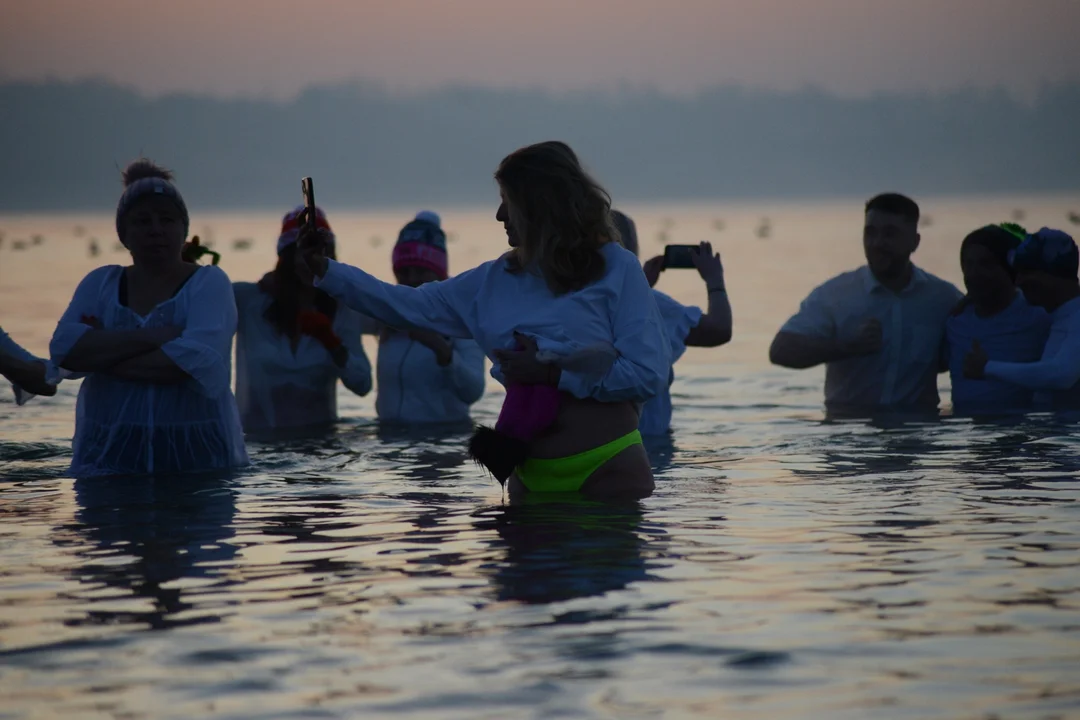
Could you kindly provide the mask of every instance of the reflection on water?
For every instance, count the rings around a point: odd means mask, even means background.
[[[536,604],[553,603],[593,596],[626,588],[629,584],[650,579],[643,555],[644,540],[640,534],[644,511],[637,503],[625,506],[570,500],[565,501],[527,498],[523,503],[479,513],[475,527],[481,531],[494,531],[499,539],[490,546],[505,550],[505,558],[496,567],[491,578],[496,598]]]
[[[921,717],[1070,716],[1080,698],[1080,441],[1074,427],[1046,415],[1019,421],[792,421],[749,407],[706,429],[648,441],[659,479],[657,495],[641,503],[605,504],[564,497],[514,503],[464,455],[468,427],[413,430],[350,422],[312,434],[253,442],[254,468],[237,476],[73,481],[63,478],[66,450],[49,444],[0,444],[0,542],[6,563],[0,581],[0,674],[5,717],[62,716],[246,717],[477,716]]]
[[[253,466],[236,475],[76,482],[65,477],[77,382],[16,410],[4,392],[0,400],[0,717],[189,718],[517,717],[948,718],[1076,718],[1080,704],[1080,439],[1075,420],[1059,417],[821,419],[821,372],[791,373],[763,365],[768,340],[812,280],[849,264],[834,241],[836,224],[770,211],[779,228],[800,228],[797,240],[778,230],[768,246],[723,248],[736,304],[736,341],[719,351],[690,350],[677,367],[674,434],[645,441],[657,478],[657,494],[641,503],[607,505],[563,498],[515,503],[465,455],[471,426],[408,429],[373,422],[372,399],[339,394],[343,423],[314,432],[250,438]],[[29,296],[42,317],[18,317],[7,329],[39,350],[63,299]],[[948,278],[962,231],[952,247],[924,233],[925,267]],[[503,397],[494,389],[474,408],[477,421],[493,424]],[[86,258],[62,256],[49,272],[69,270],[71,287],[86,272]],[[935,208],[934,233],[950,233],[950,214]],[[32,282],[34,269],[26,264],[26,292],[59,285]],[[738,233],[740,215],[725,211],[728,233]],[[363,236],[401,226],[396,216]],[[680,299],[702,302],[692,287]],[[268,239],[278,219],[267,216]]]
[[[74,524],[55,528],[55,540],[60,547],[71,544],[80,563],[71,576],[91,591],[90,596],[101,601],[103,594],[120,606],[130,606],[132,600],[145,600],[145,610],[111,609],[92,603],[85,617],[68,620],[70,626],[133,624],[159,629],[220,619],[215,614],[182,599],[189,581],[214,582],[235,558],[238,548],[230,542],[234,536],[235,495],[225,479],[208,476],[74,481],[77,508]],[[70,535],[78,536],[77,542],[70,543]]]

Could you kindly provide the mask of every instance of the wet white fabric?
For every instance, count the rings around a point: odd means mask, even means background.
[[[453,353],[451,363],[445,367],[439,366],[434,352],[425,345],[410,338],[406,332],[388,329],[378,331],[380,339],[377,361],[377,390],[376,410],[380,419],[385,421],[415,423],[447,423],[468,421],[470,406],[483,396],[485,382],[484,353],[474,340],[449,338]]]
[[[693,306],[685,306],[663,293],[654,289],[653,293],[664,324],[665,331],[670,345],[672,365],[679,360],[686,350],[686,339],[692,329],[700,323],[703,313],[700,308]],[[668,385],[657,395],[646,402],[643,406],[638,430],[644,435],[661,435],[669,432],[672,416],[672,405],[670,393],[670,386],[674,378],[673,366],[669,375]]]
[[[85,276],[56,329],[50,347],[51,359],[59,367],[81,336],[92,328],[80,321],[83,316],[96,317],[107,331],[172,326],[183,328],[182,335],[160,349],[191,378],[180,384],[157,384],[124,380],[102,372],[86,374],[78,395],[71,473],[76,477],[129,474],[191,472],[242,466],[248,463],[234,397],[230,389],[232,340],[238,320],[230,280],[222,270],[213,266],[200,267],[175,296],[158,305],[144,317],[119,303],[119,284],[124,268],[114,265],[100,268]]]
[[[239,317],[236,348],[236,396],[243,427],[248,432],[287,427],[299,427],[331,423],[337,420],[337,382],[339,378],[351,392],[363,397],[372,389],[371,365],[363,349],[361,338],[361,316],[340,303],[331,326],[349,355],[345,366],[340,369],[334,362],[329,351],[315,338],[302,335],[294,351],[288,337],[278,332],[264,316],[273,299],[254,283],[238,282],[233,285]]]
[[[611,343],[619,355],[606,373],[598,377],[590,373],[562,371],[559,388],[579,398],[591,398],[606,402],[628,401],[642,402],[664,391],[671,370],[670,348],[655,299],[635,256],[614,242],[602,247],[606,268],[603,278],[579,291],[555,295],[540,275],[530,272],[510,273],[503,258],[488,262],[444,281],[428,283],[416,288],[386,283],[359,269],[333,261],[318,286],[360,312],[396,327],[429,329],[454,338],[474,338],[491,360],[496,349],[514,349],[514,331],[536,337],[539,350],[562,356],[604,343]],[[503,379],[496,363],[490,374],[502,384]]]

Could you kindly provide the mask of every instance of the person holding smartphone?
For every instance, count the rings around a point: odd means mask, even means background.
[[[236,353],[236,395],[245,432],[326,425],[337,421],[337,380],[357,396],[367,395],[372,389],[371,365],[363,349],[361,337],[363,318],[324,292],[302,282],[296,274],[297,243],[306,209],[303,205],[285,214],[277,242],[277,266],[256,283],[238,282],[233,285],[238,314]],[[315,208],[315,227],[324,230],[325,254],[335,258],[335,237],[323,211]]]
[[[108,265],[94,270],[82,279],[49,344],[53,364],[84,378],[78,395],[71,472],[74,477],[194,472],[232,468],[248,463],[236,406],[230,387],[232,339],[238,323],[230,278],[218,267],[186,263],[181,254],[189,226],[188,210],[169,172],[146,159],[131,163],[123,173],[125,188],[115,213],[119,239],[132,255],[131,266]]]
[[[474,340],[449,337],[432,330],[417,329],[399,330],[378,321],[366,318],[365,332],[378,336],[376,412],[382,421],[414,424],[468,422],[471,405],[480,399],[484,391],[484,353]],[[438,214],[423,210],[402,228],[392,253],[393,273],[398,284],[414,288],[447,280],[450,275],[445,235]]]
[[[724,270],[718,253],[714,253],[710,243],[703,242],[698,246],[666,246],[664,255],[654,257],[644,263],[643,270],[660,311],[671,350],[672,366],[669,372],[668,386],[659,394],[645,403],[642,410],[639,428],[644,435],[663,435],[670,431],[672,412],[670,386],[674,379],[674,365],[689,346],[706,347],[718,347],[730,341],[732,336],[732,312],[724,280]],[[705,284],[708,297],[708,309],[705,313],[697,306],[685,306],[655,288],[661,273],[675,268],[696,269]],[[639,247],[635,223],[626,214],[613,209],[612,216],[623,245],[638,256]]]
[[[515,469],[508,483],[512,497],[523,492],[578,492],[589,497],[643,497],[652,493],[654,480],[638,427],[638,406],[665,389],[670,369],[670,351],[656,303],[634,256],[618,244],[611,222],[609,196],[583,168],[572,150],[562,142],[544,142],[517,150],[502,160],[495,174],[502,200],[495,218],[502,223],[511,249],[505,255],[443,281],[412,287],[383,282],[360,269],[329,260],[317,252],[318,238],[302,241],[301,267],[314,284],[353,308],[393,327],[430,330],[453,338],[473,338],[495,364],[491,375],[506,386],[547,385],[560,390],[556,421],[530,443],[528,458]],[[546,360],[606,343],[614,346],[613,361],[602,375],[566,369]]]

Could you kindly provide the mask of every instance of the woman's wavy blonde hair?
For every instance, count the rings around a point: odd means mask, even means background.
[[[604,259],[600,251],[603,245],[619,238],[612,223],[610,195],[582,167],[574,151],[563,142],[548,141],[521,148],[502,160],[494,176],[506,200],[511,224],[522,240],[520,246],[511,250],[507,258],[508,271],[516,273],[534,267],[540,271],[550,289],[556,294],[579,290],[602,277],[605,271]]]

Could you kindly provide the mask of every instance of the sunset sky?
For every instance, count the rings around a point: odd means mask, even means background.
[[[287,97],[306,85],[361,78],[407,89],[462,83],[495,86],[539,86],[558,90],[630,84],[681,93],[727,82],[774,90],[813,85],[847,95],[900,90],[940,90],[966,86],[1003,86],[1027,96],[1044,83],[1080,78],[1080,0],[651,0],[185,0],[169,3],[146,0],[34,0],[0,3],[0,78],[9,79],[105,77],[156,94],[180,90],[232,95]]]

